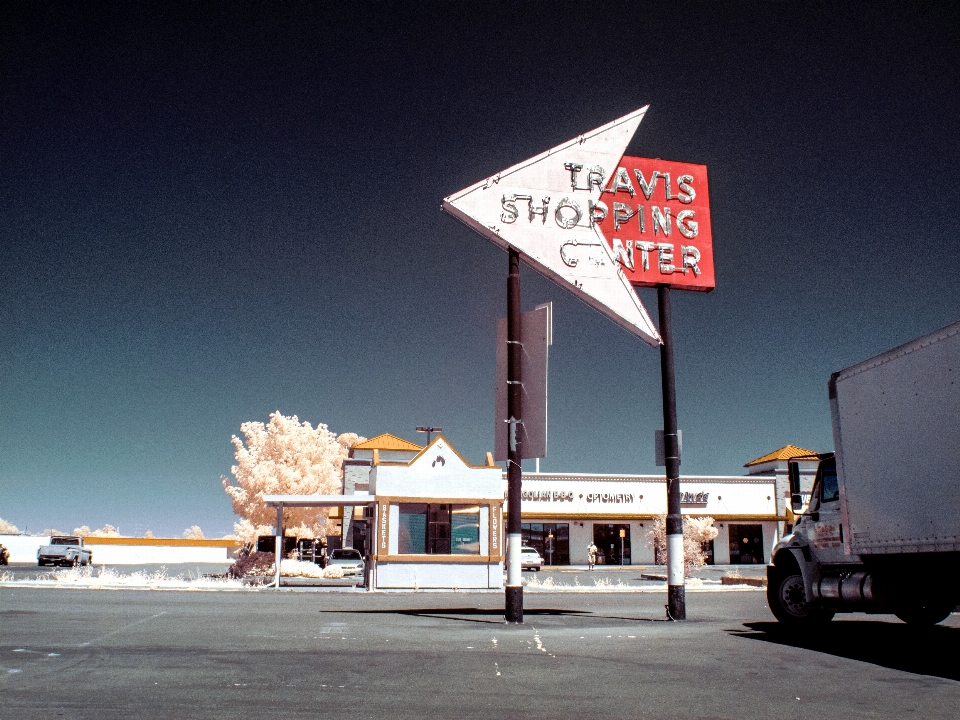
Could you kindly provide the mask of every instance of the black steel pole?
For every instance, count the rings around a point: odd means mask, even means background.
[[[509,252],[509,271],[507,285],[507,364],[508,434],[507,477],[508,481],[507,580],[505,599],[505,620],[511,623],[523,623],[523,592],[521,579],[520,548],[522,543],[521,512],[522,453],[520,431],[522,412],[522,369],[520,274],[520,259],[518,250],[511,248]]]
[[[674,359],[671,321],[670,288],[660,284],[657,289],[658,299],[659,327],[662,343],[660,347],[662,392],[664,427],[664,443],[667,489],[666,539],[667,543],[668,592],[667,619],[680,621],[686,619],[684,579],[683,530],[680,503],[680,459],[677,424]]]

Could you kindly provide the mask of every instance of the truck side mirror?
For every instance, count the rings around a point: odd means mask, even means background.
[[[791,496],[791,505],[792,509],[795,513],[799,513],[803,507],[802,496],[798,493],[793,493]]]

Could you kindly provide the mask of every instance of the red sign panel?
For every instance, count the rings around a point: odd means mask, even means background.
[[[606,180],[600,201],[591,206],[591,216],[611,248],[615,259],[632,285],[644,287],[667,285],[677,289],[707,291],[714,289],[715,281],[706,166],[701,165],[624,156],[615,172]]]

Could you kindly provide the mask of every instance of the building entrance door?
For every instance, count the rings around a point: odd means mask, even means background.
[[[593,530],[593,541],[598,549],[598,563],[613,565],[627,565],[631,564],[630,524],[608,524],[594,523]]]
[[[729,548],[731,564],[764,564],[762,524],[729,524]]]
[[[354,520],[351,525],[352,541],[351,547],[360,551],[366,559],[370,551],[369,540],[369,525],[367,520]]]
[[[538,550],[547,565],[570,565],[569,548],[569,523],[522,523],[522,545],[533,547]]]

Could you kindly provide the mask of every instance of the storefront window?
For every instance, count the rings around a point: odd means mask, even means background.
[[[399,516],[398,548],[400,554],[480,554],[479,536],[479,507],[475,506],[449,504],[399,503]]]
[[[593,541],[598,549],[598,564],[631,565],[631,549],[630,524],[607,524],[595,523],[593,527]]]
[[[729,524],[729,542],[730,564],[764,564],[762,524]]]
[[[522,545],[535,547],[548,565],[570,565],[569,548],[569,523],[522,523]]]
[[[399,519],[398,540],[399,554],[426,554],[426,548],[427,512],[428,506],[424,504],[402,503],[399,506]]]
[[[706,565],[714,565],[715,563],[714,540],[710,540],[701,543],[701,548],[705,559],[704,561]]]
[[[480,553],[479,506],[452,505],[451,527],[452,549],[452,554],[463,554],[476,555]]]

